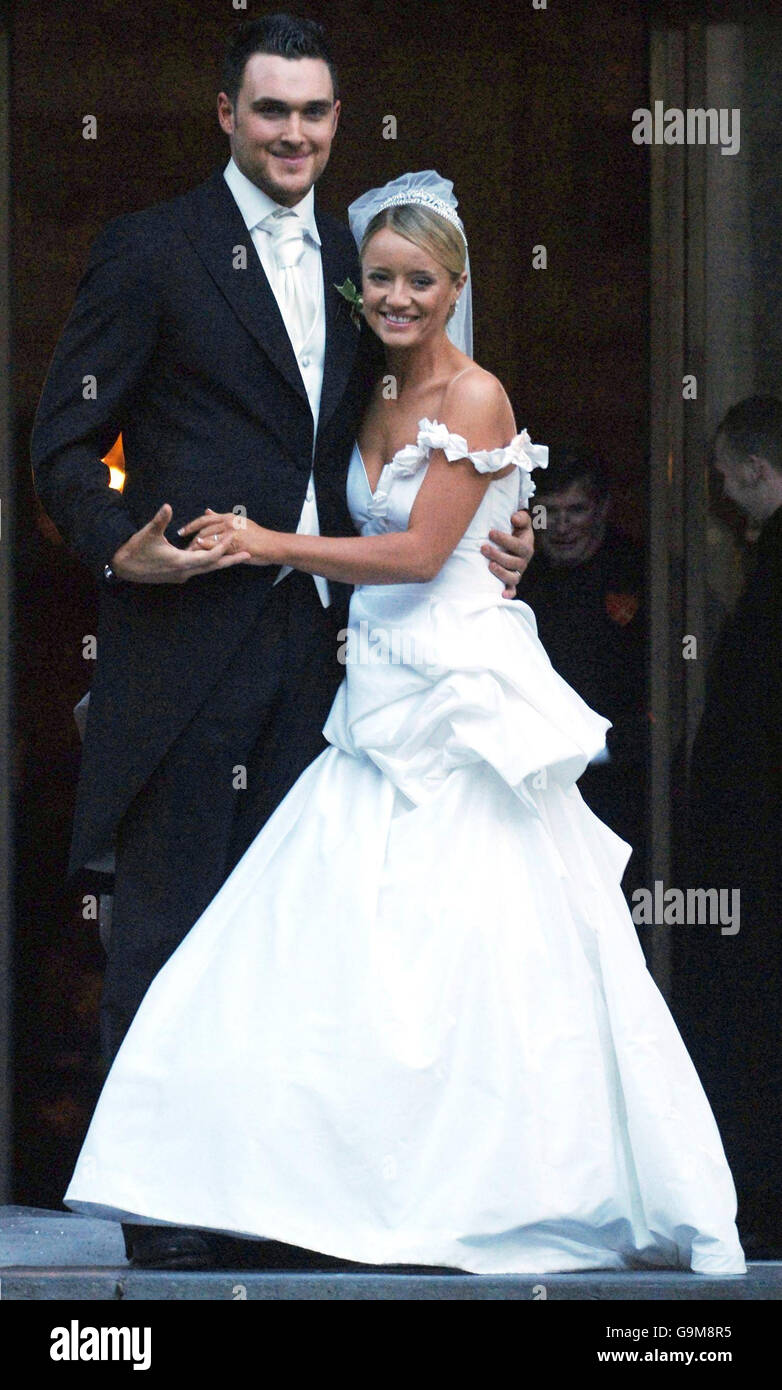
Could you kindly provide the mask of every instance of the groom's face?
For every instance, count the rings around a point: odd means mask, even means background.
[[[247,60],[235,107],[224,92],[218,96],[218,115],[222,129],[228,134],[233,160],[247,177],[277,202],[285,206],[293,206],[305,196],[327,164],[338,121],[340,103],[334,100],[331,76],[326,62],[312,58],[288,59],[277,55],[256,53]]]

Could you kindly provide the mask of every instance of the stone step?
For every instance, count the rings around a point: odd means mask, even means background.
[[[428,1275],[234,1271],[196,1272],[142,1271],[100,1268],[7,1268],[0,1271],[2,1301],[84,1300],[149,1301],[487,1301],[585,1301],[594,1304],[601,1301],[765,1301],[782,1299],[782,1264],[752,1265],[747,1276],[729,1276],[720,1279],[670,1272],[589,1273],[536,1276],[508,1275]]]
[[[0,1297],[3,1301],[84,1300],[176,1301],[187,1300],[417,1301],[656,1300],[782,1300],[782,1262],[751,1262],[747,1276],[714,1277],[675,1271],[590,1272],[573,1274],[521,1275],[488,1275],[320,1270],[316,1268],[190,1272],[132,1270],[127,1263],[119,1224],[62,1212],[18,1206],[0,1207]],[[316,1267],[319,1257],[310,1257]]]

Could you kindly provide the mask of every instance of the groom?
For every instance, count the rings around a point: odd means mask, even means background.
[[[335,70],[319,25],[283,14],[240,25],[229,40],[217,113],[232,150],[229,166],[180,199],[114,220],[99,234],[48,375],[33,431],[32,456],[38,494],[63,536],[94,572],[101,586],[97,665],[91,689],[69,867],[72,874],[116,839],[116,875],[111,939],[101,1010],[101,1039],[106,1062],[111,1062],[148,986],[301,772],[325,747],[321,731],[343,672],[337,660],[338,632],[346,623],[350,587],[302,574],[246,565],[219,546],[207,552],[184,550],[176,531],[204,510],[237,511],[276,530],[353,535],[345,490],[349,455],[378,365],[372,334],[358,330],[335,285],[360,278],[355,246],[348,229],[316,208],[312,188],[326,166],[339,116]],[[501,548],[483,547],[494,573],[513,586],[531,553],[529,519],[517,513],[514,536],[491,533]],[[132,1244],[138,1263],[187,1262],[193,1233],[143,1227]],[[104,456],[122,432],[127,480],[122,493],[109,488]]]

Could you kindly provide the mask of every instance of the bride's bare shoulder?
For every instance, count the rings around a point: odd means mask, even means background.
[[[498,378],[475,362],[470,362],[455,373],[448,383],[443,397],[442,412],[443,420],[451,431],[460,433],[469,438],[478,430],[482,435],[487,431],[498,434],[498,444],[507,443],[516,432],[514,416],[506,391]]]

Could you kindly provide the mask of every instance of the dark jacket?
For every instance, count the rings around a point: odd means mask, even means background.
[[[688,800],[689,876],[701,882],[733,885],[762,906],[768,937],[759,947],[767,971],[779,971],[782,942],[779,892],[780,888],[782,809],[782,506],[765,523],[756,544],[753,570],[733,612],[726,623],[709,668],[704,710],[692,749]]]

